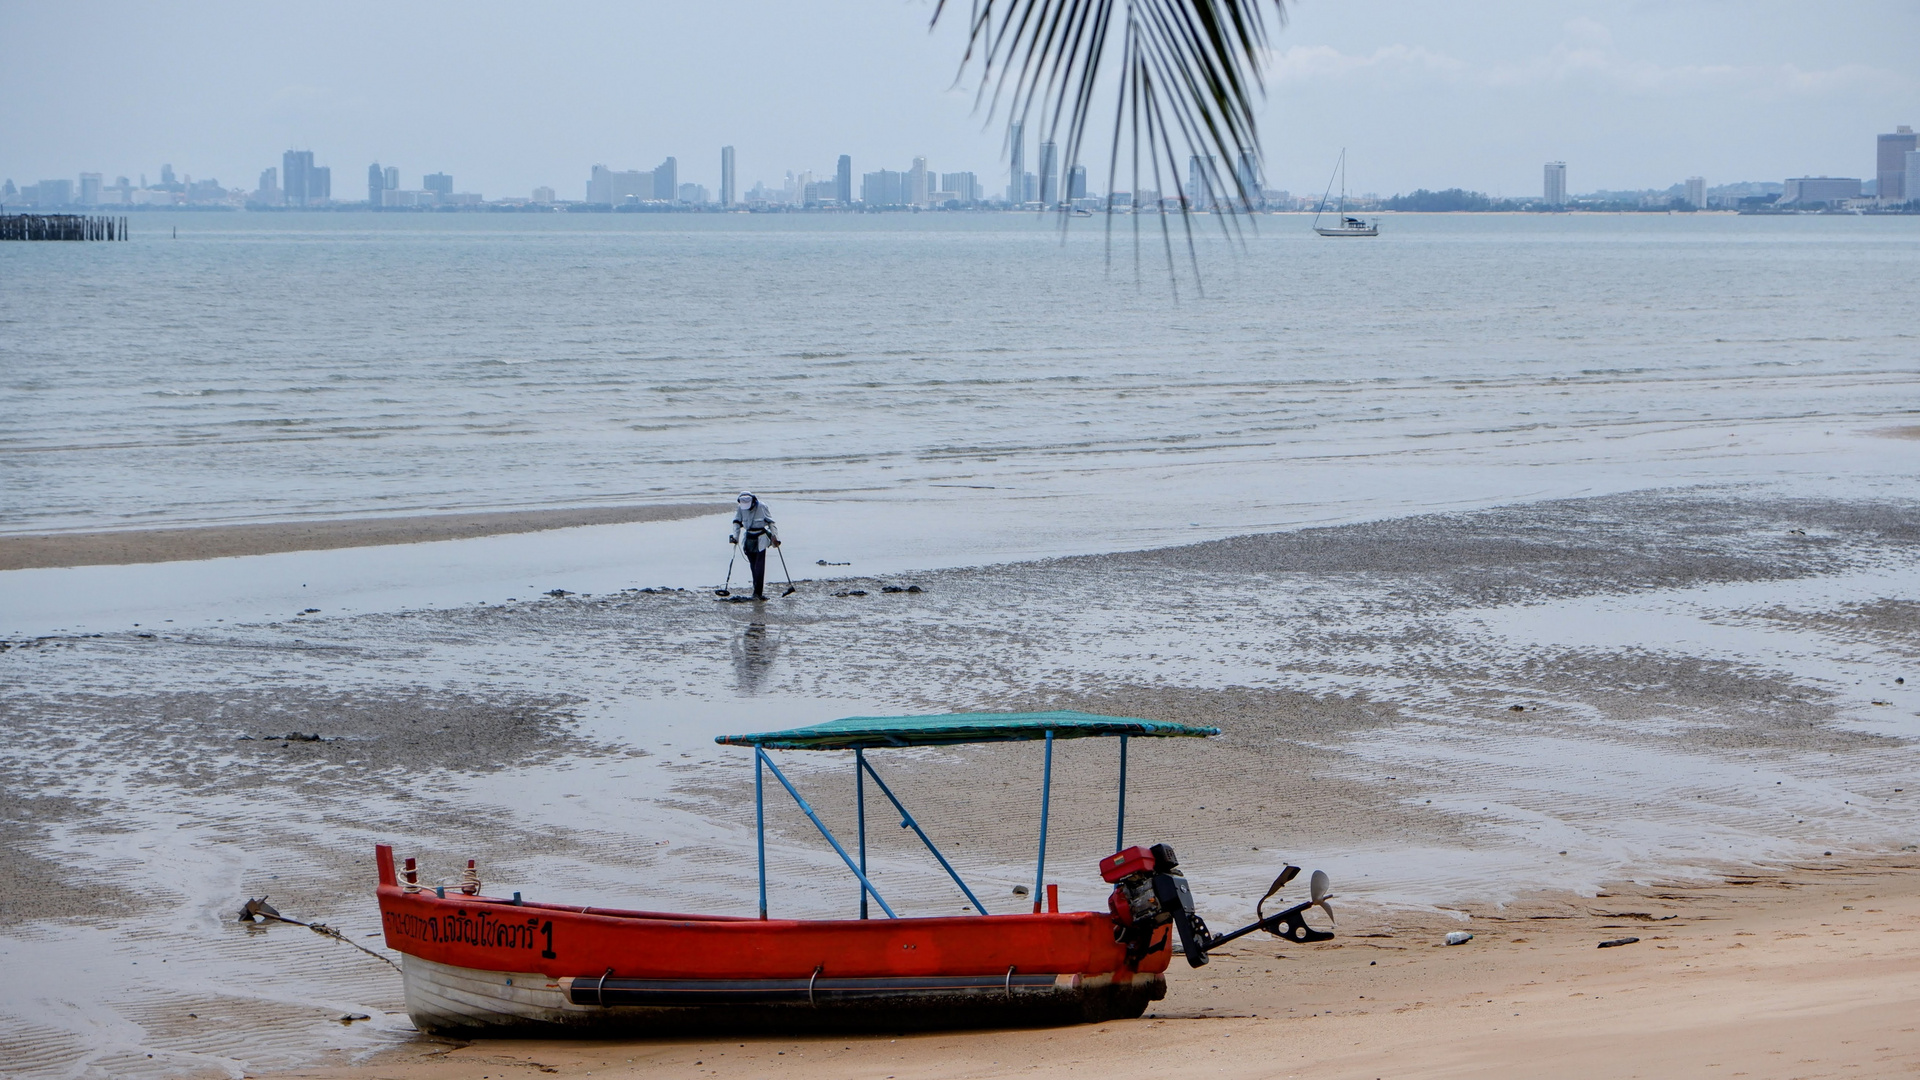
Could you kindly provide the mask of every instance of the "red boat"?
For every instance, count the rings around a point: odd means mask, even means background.
[[[397,872],[390,846],[376,847],[386,944],[401,954],[409,1016],[421,1030],[468,1035],[681,1034],[692,1032],[883,1030],[1062,1024],[1136,1017],[1165,994],[1165,975],[1176,936],[1190,964],[1205,964],[1208,950],[1257,929],[1305,943],[1332,937],[1305,924],[1305,908],[1325,905],[1325,874],[1314,873],[1312,899],[1226,935],[1212,936],[1196,912],[1172,850],[1165,845],[1124,847],[1126,750],[1129,737],[1214,736],[1216,729],[1140,719],[1048,712],[884,718],[856,717],[788,731],[721,737],[718,742],[754,748],[760,897],[758,917],[631,911],[481,896],[473,864],[457,886],[422,886],[412,858]],[[1039,856],[1031,911],[991,915],[868,761],[868,748],[1044,739]],[[1112,735],[1121,739],[1117,851],[1100,862],[1103,878],[1116,885],[1106,912],[1059,912],[1056,887],[1043,888],[1054,739]],[[774,774],[861,884],[859,918],[839,920],[772,919],[766,909],[764,773]],[[899,918],[867,876],[865,795],[869,777],[981,914],[956,917]],[[859,826],[858,859],[850,855],[768,755],[768,749],[853,749]],[[1288,866],[1268,896],[1298,872]],[[886,917],[869,918],[869,898]]]

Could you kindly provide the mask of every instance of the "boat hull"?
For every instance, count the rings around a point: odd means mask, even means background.
[[[402,954],[408,1013],[421,1030],[467,1035],[678,1034],[693,1032],[888,1030],[1072,1024],[1137,1016],[1165,993],[1164,973],[1170,954],[1163,929],[1138,965],[1130,965],[1106,913],[1083,912],[868,920],[768,920],[552,905],[405,888],[395,880],[390,848],[377,848],[381,884],[378,893],[387,945]]]
[[[1378,235],[1378,226],[1370,226],[1364,229],[1351,229],[1316,227],[1314,231],[1319,235],[1325,237],[1372,237]]]
[[[1166,990],[1160,973],[1028,976],[1003,983],[993,979],[871,979],[858,988],[844,985],[855,980],[815,980],[810,994],[807,980],[647,980],[678,985],[635,988],[636,980],[561,977],[463,968],[407,956],[403,960],[406,1007],[412,1021],[423,1031],[460,1037],[677,1036],[690,1034],[909,1031],[965,1028],[1057,1026],[1137,1017]],[[740,986],[744,983],[782,983],[776,987]]]

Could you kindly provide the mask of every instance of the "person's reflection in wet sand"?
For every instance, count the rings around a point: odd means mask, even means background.
[[[779,647],[776,639],[768,636],[765,622],[753,621],[732,644],[733,661],[736,673],[737,689],[742,693],[751,695],[761,693],[771,673],[774,659]]]

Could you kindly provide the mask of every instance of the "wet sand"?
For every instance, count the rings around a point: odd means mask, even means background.
[[[1540,895],[1511,905],[1467,909],[1457,918],[1424,912],[1340,909],[1342,938],[1314,947],[1245,938],[1200,970],[1174,964],[1168,997],[1139,1020],[1068,1028],[856,1038],[837,1037],[629,1042],[484,1041],[420,1045],[365,1065],[295,1070],[280,1075],[308,1080],[455,1080],[546,1076],[655,1077],[934,1080],[1042,1075],[1283,1077],[1562,1078],[1569,1080],[1711,1076],[1766,1078],[1920,1075],[1920,855],[1849,862],[1827,861],[1750,871],[1718,883],[1680,882],[1614,886],[1594,896]],[[1476,935],[1462,946],[1440,944],[1456,928]],[[1630,937],[1639,941],[1603,950],[1598,943]]]
[[[799,596],[756,606],[655,588],[418,610],[0,641],[0,792],[0,963],[65,971],[57,997],[0,986],[0,1050],[22,1075],[165,1077],[310,1068],[316,1062],[493,1072],[412,1033],[387,966],[294,927],[237,927],[232,911],[253,895],[377,945],[370,847],[391,841],[441,879],[478,856],[486,883],[544,900],[744,913],[753,891],[750,769],[711,736],[868,712],[1070,706],[1219,725],[1220,739],[1135,745],[1129,838],[1177,846],[1210,923],[1237,925],[1282,859],[1333,873],[1343,936],[1337,949],[1252,953],[1179,978],[1159,1020],[1121,1028],[1253,1076],[1296,1051],[1331,1075],[1472,1075],[1482,1049],[1510,1063],[1564,1050],[1589,1069],[1724,1021],[1682,998],[1749,1003],[1753,1016],[1796,1016],[1776,993],[1829,986],[1920,1007],[1910,985],[1865,971],[1820,982],[1819,941],[1780,937],[1779,969],[1731,967],[1757,940],[1724,941],[1755,891],[1801,909],[1839,912],[1904,950],[1916,872],[1901,849],[1920,841],[1915,755],[1920,676],[1920,511],[1908,504],[1779,499],[1750,491],[1698,490],[1558,502],[1254,536],[1179,548],[902,576],[803,583]],[[1028,745],[891,753],[877,763],[994,911],[1031,880],[1039,754]],[[1112,844],[1112,745],[1087,739],[1059,747],[1048,867],[1069,907],[1098,908],[1105,894],[1091,867]],[[1058,1068],[1165,1068],[1160,1050],[1118,1067],[1097,1030],[915,1038],[930,1071],[902,1074],[886,1043],[858,1043],[855,1075],[993,1075],[1002,1047]],[[769,803],[769,856],[782,915],[843,915],[853,894],[808,820],[779,799]],[[956,913],[964,900],[908,837],[875,835],[875,876],[891,901],[912,914]],[[1657,901],[1690,913],[1680,971],[1648,969],[1678,938],[1595,952],[1592,935]],[[852,788],[838,755],[791,754],[785,767],[829,823],[849,828]],[[632,1044],[621,1052],[661,1071],[715,1069],[714,1045]],[[1815,864],[1789,887],[1697,883]],[[1857,1022],[1816,1012],[1820,1022],[1726,1029],[1806,1036]],[[1430,945],[1463,911],[1480,939],[1457,950]],[[592,1045],[533,1060],[601,1073]],[[750,1042],[781,1065],[830,1046]],[[1525,1000],[1526,1040],[1484,1001]],[[1397,987],[1394,1007],[1361,1016],[1359,1002]],[[1621,1042],[1590,1054],[1587,1030]],[[1405,981],[1375,982],[1392,957]],[[1267,1019],[1179,1021],[1202,1013]]]
[[[0,570],[183,561],[280,553],[454,540],[597,525],[674,520],[726,511],[731,504],[642,505],[440,514],[170,528],[0,536]]]

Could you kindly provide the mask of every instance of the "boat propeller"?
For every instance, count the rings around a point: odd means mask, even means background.
[[[1299,944],[1333,939],[1333,932],[1316,930],[1305,922],[1304,911],[1317,906],[1332,920],[1330,881],[1324,871],[1315,870],[1309,878],[1309,899],[1269,916],[1264,913],[1264,904],[1301,873],[1298,866],[1286,865],[1256,905],[1256,922],[1224,934],[1213,935],[1194,908],[1188,881],[1178,868],[1178,860],[1169,844],[1125,849],[1101,860],[1102,877],[1116,886],[1108,901],[1115,922],[1115,940],[1126,946],[1129,963],[1136,965],[1156,948],[1155,939],[1160,928],[1171,924],[1191,967],[1208,964],[1210,951],[1259,929]]]

